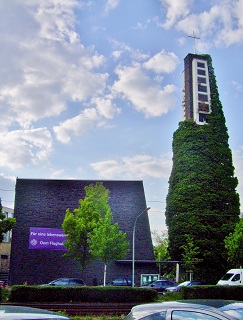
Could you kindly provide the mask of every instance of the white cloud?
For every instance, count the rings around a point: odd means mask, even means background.
[[[184,17],[188,15],[190,11],[191,3],[192,5],[193,0],[172,0],[174,1],[168,0],[161,0],[162,5],[165,5],[167,9],[166,16],[166,20],[163,25],[164,28],[167,29],[171,28],[179,19]]]
[[[1,3],[0,18],[1,35],[0,33],[1,48],[5,48],[1,52],[0,70],[1,74],[0,83],[0,110],[1,116],[0,123],[2,127],[7,128],[14,123],[25,129],[30,128],[33,122],[46,118],[60,115],[67,108],[67,104],[70,100],[83,101],[103,91],[106,85],[107,74],[98,73],[94,70],[104,64],[104,57],[94,52],[92,48],[85,49],[74,29],[75,23],[74,10],[81,2],[73,0],[67,1],[46,0],[40,1],[14,1]]]
[[[45,128],[41,128],[39,129],[24,130],[22,131],[18,130],[2,134],[0,142],[0,167],[4,167],[12,169],[16,169],[20,168],[24,166],[33,165],[37,165],[40,161],[44,161],[48,156],[52,150],[52,138],[50,132]]]
[[[242,93],[243,91],[243,85],[240,83],[236,81],[232,81],[232,83],[235,88],[237,92]]]
[[[116,107],[112,100],[112,97],[106,96],[108,97],[98,97],[91,100],[92,103],[95,104],[98,112],[101,116],[107,119],[113,119],[115,115],[119,114],[121,111],[121,109]]]
[[[172,52],[167,53],[165,50],[162,50],[162,51],[158,53],[152,57],[146,62],[143,65],[146,69],[151,70],[152,70],[157,73],[169,73],[174,72],[179,63],[179,60],[177,56]]]
[[[116,69],[116,72],[119,78],[119,80],[114,83],[113,88],[116,91],[121,94],[123,98],[130,101],[137,111],[144,113],[146,118],[157,117],[167,113],[174,107],[175,103],[175,95],[176,87],[173,85],[166,85],[162,90],[156,80],[151,80],[151,78],[144,73],[140,66],[133,66],[131,67],[121,67]]]
[[[197,13],[190,14],[190,9],[192,4],[192,0],[184,0],[182,1],[178,0],[174,1],[166,0],[161,0],[161,3],[165,5],[167,9],[165,22],[162,26],[167,29],[174,27],[179,31],[182,31],[188,35],[194,31],[202,40],[198,41],[197,48],[201,51],[208,51],[208,48],[213,45],[217,47],[227,47],[231,45],[243,42],[243,0],[223,0],[221,1],[215,0],[207,5],[207,9]]]
[[[110,11],[116,9],[119,4],[120,0],[107,0],[104,11],[106,15],[107,14],[110,12]]]
[[[147,177],[151,177],[161,179],[168,179],[171,170],[172,162],[171,158],[167,155],[159,158],[155,158],[149,155],[138,155],[131,157],[125,157],[121,159],[117,160],[108,160],[89,164],[97,173],[100,178],[113,179],[113,178],[132,179],[142,179]]]
[[[89,109],[85,109],[82,113],[77,116],[62,122],[59,126],[54,126],[53,130],[58,140],[63,143],[68,143],[73,135],[76,136],[81,136],[85,134],[88,129],[94,128],[95,124],[96,124],[100,121],[100,117],[96,109],[95,108],[91,108]]]

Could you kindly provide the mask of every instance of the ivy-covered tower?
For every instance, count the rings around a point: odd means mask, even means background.
[[[166,201],[166,223],[168,227],[169,245],[169,251],[172,260],[185,260],[185,247],[190,240],[190,247],[196,249],[187,255],[188,260],[194,260],[194,278],[200,278],[208,281],[213,284],[223,275],[228,267],[224,241],[225,237],[232,231],[239,218],[240,210],[239,196],[236,191],[238,181],[234,174],[234,169],[232,161],[232,155],[228,142],[228,132],[220,100],[211,58],[209,55],[188,54],[185,60],[182,107],[183,111],[183,119],[173,137],[173,165],[169,183],[169,189]]]

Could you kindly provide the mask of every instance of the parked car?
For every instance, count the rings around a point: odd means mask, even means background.
[[[176,286],[168,287],[165,289],[164,293],[173,292],[179,292],[181,289],[181,287],[188,286],[202,285],[205,284],[205,281],[198,281],[195,280],[191,281],[185,281],[180,284]]]
[[[0,319],[11,320],[25,320],[30,319],[34,320],[38,319],[42,319],[63,320],[71,320],[71,318],[59,314],[55,312],[47,311],[47,310],[29,307],[16,306],[8,305],[0,305]]]
[[[202,319],[221,320],[230,320],[237,319],[223,311],[211,306],[193,303],[173,301],[168,302],[144,304],[138,305],[132,308],[130,313],[126,316],[124,320],[141,320],[139,319],[148,320],[163,320],[168,319],[172,320],[191,319],[204,320]],[[243,318],[238,318],[239,319]]]
[[[156,281],[146,286],[143,286],[143,288],[155,289],[158,293],[162,293],[164,292],[166,288],[170,287],[175,286],[176,283],[168,280],[156,280]]]
[[[83,280],[76,278],[61,278],[52,281],[49,283],[41,285],[44,286],[75,286],[73,287],[80,286],[86,286],[86,285]]]
[[[228,300],[216,299],[194,299],[192,300],[186,300],[187,302],[192,303],[202,304],[214,307],[236,318],[237,319],[243,319],[243,302],[241,301]],[[182,299],[181,302],[184,302]]]
[[[128,278],[119,278],[115,279],[109,283],[108,282],[108,286],[132,286],[132,279]]]
[[[231,269],[218,281],[217,285],[243,285],[243,269]]]
[[[5,282],[4,281],[0,281],[0,287],[5,287]]]

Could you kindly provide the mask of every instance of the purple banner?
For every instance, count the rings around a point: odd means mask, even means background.
[[[29,249],[50,250],[66,250],[66,248],[63,243],[66,239],[66,238],[62,229],[46,228],[32,228],[31,226],[29,236]]]

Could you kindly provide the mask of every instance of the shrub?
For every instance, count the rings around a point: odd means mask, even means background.
[[[243,299],[243,286],[217,286],[210,285],[212,286],[207,286],[203,285],[205,286],[199,286],[185,287],[181,287],[182,299],[215,299],[234,300],[238,300],[242,301]]]
[[[156,301],[158,298],[158,293],[154,290],[144,288],[116,287],[52,287],[30,286],[16,285],[11,288],[9,300],[11,302],[63,302],[67,303],[72,302],[94,302],[111,303],[109,302],[118,303],[131,303],[129,302],[143,303]]]

